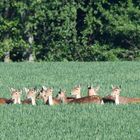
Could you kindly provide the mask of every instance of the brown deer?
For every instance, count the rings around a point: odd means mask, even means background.
[[[40,92],[40,96],[44,101],[44,103],[50,105],[51,106],[52,105],[56,105],[61,103],[60,99],[52,97],[53,93],[53,89],[51,88],[47,88],[44,86],[43,88],[42,86],[42,91]]]
[[[88,87],[88,96],[99,95],[97,93],[100,88],[99,86],[95,88],[91,85],[89,86]]]
[[[68,103],[93,103],[100,104],[104,104],[104,103],[101,97],[100,97],[96,95],[92,96],[88,96],[76,99],[73,100]]]
[[[119,96],[121,94],[118,94],[119,98],[118,96],[119,104],[129,104],[132,103],[130,104],[135,103],[140,103],[140,98],[127,97]],[[113,91],[115,89],[119,91],[121,91],[121,87],[116,87],[112,86]]]
[[[22,104],[29,104],[36,105],[36,97],[37,91],[33,88],[29,88],[31,89],[24,88],[27,95],[26,94],[27,99],[23,101],[22,100]]]
[[[71,94],[71,95],[75,97],[76,99],[81,98],[81,86],[79,85],[77,86],[76,86],[72,89]]]
[[[52,97],[53,93],[53,89],[51,88],[50,87],[47,91],[48,100],[48,104],[51,106],[52,105],[57,105],[61,103],[61,100],[58,98],[56,98]]]
[[[10,88],[12,98],[9,99],[5,98],[0,98],[0,104],[10,104],[14,103],[16,99],[15,100],[16,95],[18,92],[18,90],[13,89],[15,88]]]
[[[84,97],[71,100],[68,100],[65,94],[65,91],[61,92],[61,94],[59,95],[59,99],[60,98],[62,102],[67,103],[90,103],[103,104],[103,102],[102,98],[96,95],[90,96],[88,96]]]
[[[115,103],[116,105],[120,104],[120,99],[119,98],[121,90],[120,87],[112,87],[112,90],[111,95],[109,95],[105,97],[102,98],[104,103]]]
[[[11,88],[11,93],[12,99],[14,104],[21,104],[21,99],[20,99],[22,92],[21,90],[17,90],[13,88]]]
[[[44,104],[48,104],[48,96],[49,98],[48,94],[47,96],[48,90],[45,86],[42,86],[42,88],[40,92],[37,96],[38,99],[43,99],[44,103]]]
[[[72,97],[66,97],[66,91],[64,91],[60,89],[58,96],[58,99],[60,99],[62,103],[68,103],[76,98]]]

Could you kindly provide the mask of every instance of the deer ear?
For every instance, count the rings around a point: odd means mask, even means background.
[[[22,90],[19,90],[19,93],[22,94]]]
[[[29,91],[29,89],[25,88],[24,89],[27,94]]]
[[[77,87],[81,88],[81,84],[80,83]]]
[[[40,90],[38,89],[36,90],[37,94]]]
[[[96,92],[100,89],[100,86],[97,86],[96,90],[95,88]]]
[[[14,88],[10,88],[10,91],[13,92],[16,90]]]
[[[47,90],[47,87],[43,86],[42,87],[43,90]]]
[[[111,86],[112,90],[114,87],[112,84]]]

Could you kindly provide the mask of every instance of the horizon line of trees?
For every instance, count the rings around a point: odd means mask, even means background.
[[[83,61],[99,61],[132,60],[140,60],[140,0],[83,0],[70,0],[72,1],[64,0],[53,0],[55,1],[47,0],[10,0],[1,0],[0,3],[0,61],[6,61],[4,62],[15,61]]]

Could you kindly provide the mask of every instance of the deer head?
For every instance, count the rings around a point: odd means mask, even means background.
[[[35,88],[33,88],[29,89],[25,88],[25,91],[27,95],[27,97],[26,95],[27,99],[31,99],[32,103],[32,105],[36,105],[36,102],[35,102],[37,91],[36,92]]]
[[[52,96],[53,90],[52,88],[43,88],[42,86],[42,89],[39,96],[40,96],[40,99],[41,97],[44,101],[46,103],[50,95],[51,96]]]
[[[66,91],[65,90],[61,90],[61,88],[58,94],[58,99],[59,99],[64,102],[64,100],[66,97]]]
[[[12,88],[10,89],[11,93],[12,99],[14,102],[14,104],[21,104],[20,95],[21,97],[22,91],[21,90],[17,90],[17,89]]]
[[[100,88],[99,86],[95,88],[91,85],[92,86],[88,86],[88,96],[99,95],[97,93]]]
[[[115,103],[118,104],[119,104],[119,98],[121,90],[121,88],[120,87],[116,87],[112,86],[112,90],[111,94],[115,99]]]
[[[72,89],[71,94],[72,95],[76,97],[77,98],[81,98],[81,86],[79,85],[77,86],[76,86]]]

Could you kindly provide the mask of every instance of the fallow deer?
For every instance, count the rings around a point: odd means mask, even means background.
[[[60,99],[52,97],[53,91],[53,89],[51,88],[46,88],[44,85],[44,88],[43,86],[39,96],[42,98],[45,104],[52,105],[60,104],[61,103]]]
[[[12,98],[9,99],[5,98],[0,98],[0,104],[10,104],[14,103],[14,98],[15,100],[14,95],[16,94],[16,90],[12,88],[10,89]]]
[[[66,97],[66,91],[60,90],[58,95],[58,99],[60,99],[62,103],[68,103],[76,98],[72,97]]]
[[[110,96],[109,94],[108,96],[102,98],[105,104],[106,103],[115,103],[116,105],[120,104],[120,99],[119,98],[121,90],[120,87],[112,87],[112,91]]]
[[[21,101],[20,97],[22,93],[22,91],[14,89],[15,88],[11,88],[11,93],[12,99],[14,104],[21,104]]]
[[[27,99],[23,101],[22,100],[22,104],[29,104],[36,105],[36,97],[37,91],[33,88],[29,88],[31,89],[24,88],[27,95],[26,94]]]
[[[51,106],[52,105],[57,105],[61,103],[61,100],[57,98],[52,97],[53,93],[53,89],[52,88],[48,88],[47,91],[48,100],[48,104]]]
[[[140,103],[140,98],[127,97],[121,96],[120,97],[120,93],[118,99],[119,100],[119,104],[127,104]],[[122,91],[121,90],[119,86],[118,89],[116,88],[118,87],[113,87],[112,85],[112,89],[116,89]]]
[[[79,85],[77,86],[76,86],[72,89],[71,94],[71,95],[75,97],[76,99],[81,98],[81,86]]]
[[[99,95],[97,93],[100,87],[99,86],[95,88],[91,85],[89,86],[88,87],[88,96]]]

